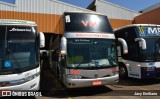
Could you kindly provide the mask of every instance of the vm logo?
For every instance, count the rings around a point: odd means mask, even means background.
[[[81,20],[82,24],[86,27],[97,27],[98,26],[96,21],[87,21]]]
[[[149,27],[148,29],[148,33],[151,34],[155,34],[160,33],[160,28],[153,28]]]

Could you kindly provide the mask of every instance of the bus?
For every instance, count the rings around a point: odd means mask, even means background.
[[[111,26],[107,17],[107,16],[98,13],[86,12],[64,12],[63,17],[64,29],[64,33],[62,34],[54,34],[50,41],[50,48],[49,57],[50,67],[53,72],[66,88],[78,88],[83,87],[100,86],[110,84],[115,84],[118,82],[119,78],[118,69],[117,58],[117,54],[115,42],[115,37]]]
[[[119,69],[119,76],[122,78],[131,77],[141,79],[158,78],[160,75],[160,25],[152,24],[131,24],[133,25],[128,25],[114,30],[115,35],[116,39],[118,39],[120,38],[125,40],[126,41],[126,45],[128,48],[128,54],[123,54],[121,50],[124,48],[120,45],[122,44],[117,44],[118,55]]]
[[[45,46],[44,39],[44,34],[42,33],[38,33],[37,30],[37,26],[35,22],[23,20],[4,19],[0,19],[0,90],[35,90],[35,91],[39,90],[40,84],[40,61],[39,57],[40,53],[39,47],[43,47]]]

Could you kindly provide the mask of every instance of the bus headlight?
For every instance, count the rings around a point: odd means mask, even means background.
[[[40,75],[40,72],[39,72],[35,74],[22,79],[9,81],[7,86],[12,86],[22,84],[27,82],[31,80],[32,80]]]
[[[119,71],[115,71],[111,73],[110,76],[114,76],[120,73],[117,72]]]
[[[39,72],[35,74],[30,76],[23,79],[24,81],[28,81],[32,80],[40,75],[40,72]]]
[[[154,71],[155,69],[154,65],[153,67],[144,67],[142,68],[146,71]]]
[[[155,69],[155,67],[147,67],[147,71],[154,71]]]
[[[83,78],[79,75],[67,75],[67,78],[72,79],[80,79]]]

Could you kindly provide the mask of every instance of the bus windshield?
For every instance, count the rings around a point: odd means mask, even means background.
[[[2,66],[2,69],[5,70],[15,69],[19,68],[23,68],[31,66],[34,66],[37,62],[38,57],[36,51],[36,28],[34,27],[30,27],[24,26],[26,27],[20,26],[9,26],[8,25],[7,30],[5,49],[6,47],[5,52],[4,66]]]
[[[87,33],[85,32],[100,33],[113,33],[113,31],[108,19],[107,16],[95,14],[79,13],[66,13],[68,12],[64,13],[65,19],[65,32],[78,32],[85,33],[83,32]]]
[[[66,41],[68,41],[67,48],[67,67],[72,68],[107,68],[117,64],[116,56],[115,43],[113,39],[93,39],[88,38],[83,39],[75,38],[71,38]]]
[[[152,60],[157,61],[155,60],[160,60],[160,38],[144,38],[146,41],[147,49],[143,50],[143,55],[142,55],[145,61],[146,60]]]

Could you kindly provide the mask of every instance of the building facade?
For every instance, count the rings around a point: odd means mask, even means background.
[[[4,2],[0,1],[0,19],[18,19],[34,21],[38,24],[38,30],[39,32],[56,33],[63,33],[63,24],[61,20],[62,20],[62,15],[64,11],[85,11],[87,12],[91,10],[89,10],[75,6],[61,2],[57,0],[15,0],[15,4],[11,4]]]
[[[64,3],[58,0],[12,0],[12,3],[5,2],[8,0],[0,0],[0,19],[20,19],[25,20],[34,21],[37,23],[38,27],[38,31],[41,32],[60,34],[63,33],[64,29],[63,28],[63,24],[61,20],[63,20],[62,16],[63,12],[68,11],[75,11],[92,12],[97,11],[95,12],[101,13],[107,15],[111,24],[113,29],[121,27],[127,25],[135,23],[147,23],[160,24],[160,19],[159,21],[160,13],[160,3],[157,4],[145,9],[141,11],[143,13],[138,12],[119,6],[115,4],[110,3],[104,0],[94,0],[87,8],[87,9],[71,5],[71,4]]]
[[[139,14],[141,15],[135,17],[133,23],[137,23],[142,24],[140,23],[145,24],[159,24],[160,26],[160,2],[156,4],[144,9],[145,10],[139,11],[143,14]]]
[[[113,29],[116,28],[117,28],[127,25],[132,24],[133,20],[135,19],[133,18],[137,16],[141,13],[128,9],[123,7],[112,3],[108,2],[104,0],[94,0],[87,8],[87,9],[92,10],[97,12],[102,13],[108,16],[111,24],[112,24]]]

